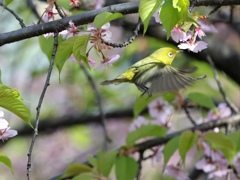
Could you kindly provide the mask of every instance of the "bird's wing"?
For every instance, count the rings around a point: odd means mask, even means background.
[[[132,67],[135,68],[135,74],[133,78],[133,82],[138,85],[145,85],[154,75],[155,74],[161,69],[165,67],[165,64],[161,63],[150,62],[150,63],[142,65],[137,67]]]
[[[170,66],[160,67],[156,66],[149,71],[144,74],[145,78],[146,77],[143,82],[144,82],[144,86],[148,87],[148,92],[149,94],[156,93],[161,93],[169,91],[176,91],[180,89],[190,85],[194,82],[199,79],[203,78],[205,77],[193,78],[187,75],[187,72],[186,72],[179,70],[176,69]]]

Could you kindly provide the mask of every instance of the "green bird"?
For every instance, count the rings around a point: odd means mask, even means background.
[[[154,93],[162,93],[170,91],[177,91],[180,89],[190,85],[196,81],[204,78],[207,76],[203,76],[196,78],[191,77],[187,75],[193,72],[193,70],[189,71],[190,70],[179,70],[171,66],[172,62],[177,54],[181,52],[168,47],[164,47],[166,48],[161,48],[157,50],[147,57],[137,62],[124,72],[112,80],[108,80],[101,82],[101,85],[117,84],[125,82],[131,83],[135,84],[140,91],[141,91],[143,96],[146,92],[149,97]]]

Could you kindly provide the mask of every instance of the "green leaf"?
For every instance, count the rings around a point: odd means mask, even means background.
[[[211,98],[210,97],[206,95],[201,93],[193,92],[194,93],[189,93],[188,96],[189,99],[193,101],[197,104],[206,108],[215,110],[216,108],[216,107],[213,102]]]
[[[167,164],[169,160],[177,149],[178,149],[179,145],[179,141],[180,137],[178,136],[175,137],[169,141],[168,141],[163,150],[164,160],[164,165],[166,165]]]
[[[95,176],[96,177],[97,176],[92,173],[83,173],[79,175],[78,175],[71,179],[74,180],[93,180]]]
[[[188,151],[193,147],[197,140],[197,135],[194,131],[194,133],[188,130],[184,132],[183,132],[180,137],[179,144],[179,153],[182,160],[183,164],[185,163],[185,158]]]
[[[170,37],[171,31],[175,25],[179,22],[180,19],[178,10],[177,9],[173,7],[172,2],[172,0],[166,0],[164,4],[162,6],[160,13],[160,18],[163,25],[167,32],[167,40]]]
[[[205,138],[210,144],[213,149],[222,151],[222,152],[229,161],[231,164],[235,155],[235,151],[234,146],[231,140],[226,136],[222,133],[221,132],[217,133],[212,131],[207,133],[204,136]]]
[[[95,18],[93,23],[96,28],[100,28],[105,24],[111,21],[117,19],[125,17],[120,13],[113,13],[107,12],[103,12],[99,14],[95,17]]]
[[[182,20],[186,20],[186,19],[188,15],[188,8],[190,4],[189,0],[173,0],[173,7],[177,9],[179,13],[180,17]]]
[[[64,41],[58,46],[55,58],[55,64],[59,72],[59,76],[60,75],[62,68],[67,59],[69,58],[73,51],[73,46],[75,41],[78,37],[79,36],[74,36],[72,37],[71,37]]]
[[[135,118],[147,107],[149,103],[159,97],[159,95],[155,95],[151,96],[152,97],[146,99],[146,97],[143,97],[141,96],[137,98],[135,103],[134,106],[133,111],[134,115],[134,119]]]
[[[74,56],[78,61],[83,60],[88,67],[89,68],[90,68],[87,58],[87,47],[89,40],[90,36],[89,34],[87,35],[78,36],[74,43],[73,48],[73,54]]]
[[[46,38],[43,36],[39,36],[39,44],[42,51],[48,58],[48,60],[51,60],[52,56],[53,46],[54,42],[54,38],[52,37]],[[58,44],[61,44],[62,40],[62,36],[59,36],[58,39]]]
[[[118,151],[109,151],[105,153],[104,153],[101,151],[100,150],[97,154],[97,158],[98,168],[97,166],[98,171],[99,171],[106,177],[108,177],[111,170],[115,161],[116,157],[118,153]]]
[[[139,14],[144,26],[144,33],[143,33],[144,35],[148,27],[150,19],[160,6],[162,2],[162,0],[140,0],[139,10]]]
[[[136,161],[131,157],[122,156],[118,156],[116,160],[115,169],[117,180],[134,180],[137,174],[138,169],[138,165]]]
[[[12,0],[5,0],[5,5],[7,6],[12,2],[14,1]]]
[[[131,132],[127,135],[126,142],[127,146],[132,146],[138,140],[145,137],[162,137],[166,135],[167,129],[163,127],[156,125],[148,124],[150,125],[146,125],[142,126],[136,130]]]
[[[170,36],[171,31],[175,25],[179,22],[180,18],[179,13],[177,9],[173,7],[172,2],[172,0],[166,0],[164,4],[162,6],[160,13],[160,18],[163,25],[167,32],[167,40]]]
[[[84,164],[78,163],[73,163],[75,164],[70,164],[67,168],[64,173],[61,177],[61,178],[65,179],[63,178],[71,177],[75,176],[81,173],[87,172],[91,172],[92,170],[92,168]]]
[[[22,99],[19,92],[18,91],[14,89],[10,89],[9,87],[2,85],[0,85],[0,107],[2,107],[10,111],[22,119],[28,124],[32,127],[30,120],[30,111],[26,105],[22,102]]]
[[[14,174],[14,172],[11,161],[0,149],[0,162],[4,164],[10,169],[12,174]]]
[[[230,134],[227,136],[231,141],[235,148],[233,149],[235,149],[235,153],[239,152],[240,150],[240,131],[236,131],[238,132],[234,132]]]

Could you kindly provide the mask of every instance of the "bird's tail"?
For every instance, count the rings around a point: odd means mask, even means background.
[[[112,80],[107,80],[100,83],[101,85],[105,85],[114,84],[116,85],[122,82],[120,79],[114,79]]]

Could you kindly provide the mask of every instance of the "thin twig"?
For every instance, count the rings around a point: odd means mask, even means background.
[[[137,172],[136,180],[140,180],[142,167],[142,161],[144,160],[144,156],[142,155],[144,155],[144,151],[139,151],[138,167],[138,174]]]
[[[234,7],[233,4],[230,8],[230,13],[229,22],[232,23],[233,23],[233,17],[234,11]]]
[[[219,6],[215,6],[209,13],[208,16],[212,15],[214,13],[222,7],[221,5],[217,5]]]
[[[112,46],[114,48],[120,48],[125,47],[133,42],[133,41],[138,35],[138,33],[140,29],[141,23],[142,23],[140,17],[137,24],[137,25],[134,31],[133,30],[133,35],[126,41],[122,43],[115,43],[107,42],[102,39],[102,43],[107,44],[105,45]]]
[[[191,116],[186,103],[187,103],[187,102],[182,106],[185,112],[185,113],[187,116],[189,120],[192,124],[194,126],[196,126],[197,125],[193,118]]]
[[[2,2],[0,2],[0,6],[1,6],[8,11],[18,20],[20,25],[22,28],[26,27],[26,26],[23,21],[14,11],[9,8]]]
[[[208,61],[212,67],[214,73],[214,77],[219,89],[220,93],[222,94],[223,98],[226,103],[231,109],[234,113],[238,113],[239,111],[239,110],[230,100],[226,95],[225,91],[224,91],[218,75],[216,68],[213,62],[211,57],[210,57],[209,53],[207,53],[207,57],[206,57]]]
[[[60,8],[56,2],[54,2],[55,7],[58,13],[61,18],[65,18],[65,17]]]
[[[80,66],[85,74],[95,94],[97,101],[99,109],[101,119],[100,117],[101,124],[104,132],[105,140],[105,142],[111,142],[111,140],[109,136],[108,135],[106,128],[106,117],[103,109],[102,100],[101,96],[98,90],[97,89],[96,85],[93,78],[92,77],[84,66],[85,65],[80,64]]]
[[[36,121],[34,130],[34,134],[33,134],[31,143],[28,154],[27,153],[28,158],[27,167],[27,179],[30,180],[31,168],[31,159],[34,143],[35,145],[36,138],[38,134],[38,127],[40,119],[40,113],[42,104],[47,88],[50,84],[50,79],[54,63],[54,61],[58,45],[58,33],[54,33],[54,45],[52,53],[52,58],[50,62],[47,76],[44,87],[40,96],[40,97],[37,108],[35,109],[37,110],[36,117]]]

